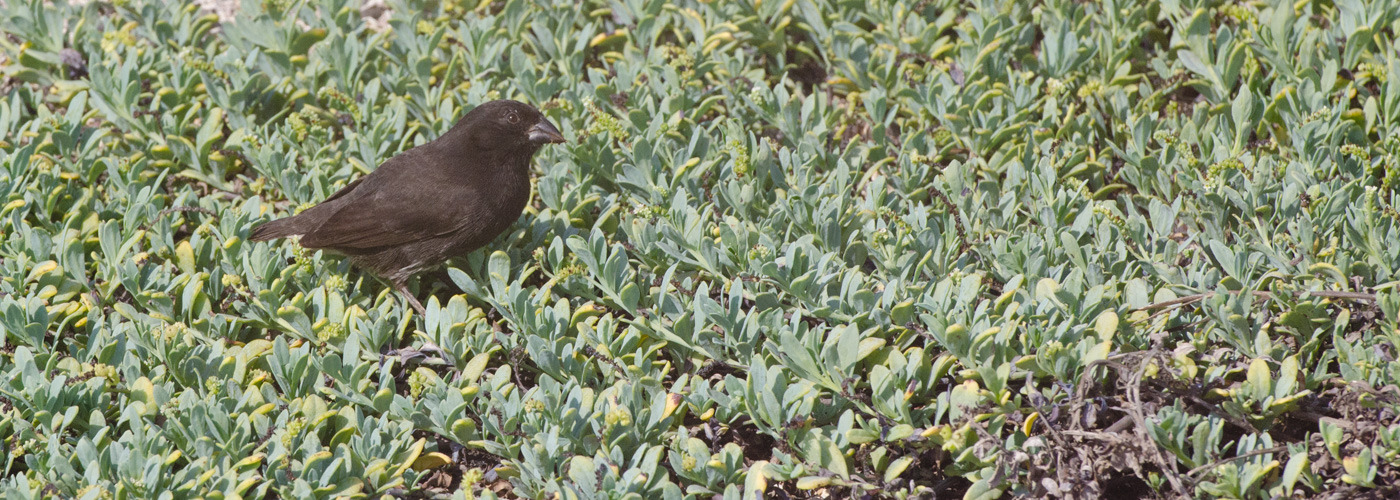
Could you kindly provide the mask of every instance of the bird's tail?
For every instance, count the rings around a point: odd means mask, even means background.
[[[304,229],[300,227],[298,217],[294,216],[266,222],[253,228],[249,237],[250,241],[264,241],[302,234]]]

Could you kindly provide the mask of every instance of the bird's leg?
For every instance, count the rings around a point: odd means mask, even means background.
[[[419,301],[407,288],[406,283],[400,282],[394,282],[392,285],[395,290],[400,293],[411,306],[422,316],[426,316],[426,311],[423,305]]]

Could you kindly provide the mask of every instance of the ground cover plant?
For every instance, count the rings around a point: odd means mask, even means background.
[[[1400,494],[1399,353],[1400,210],[1400,68],[1396,41],[1400,2],[1381,0],[1074,2],[771,0],[452,0],[430,1],[271,0],[195,5],[145,0],[58,2],[0,1],[0,496],[6,498],[1011,498],[1390,498]],[[386,286],[334,257],[247,239],[250,226],[310,206],[400,151],[434,138],[476,103],[510,97],[537,105],[571,140],[536,156],[535,194],[525,214],[497,241],[412,284],[429,312],[412,315]]]

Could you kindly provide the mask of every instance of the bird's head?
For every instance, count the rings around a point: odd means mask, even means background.
[[[509,149],[533,151],[546,144],[567,142],[555,125],[550,122],[539,110],[528,104],[517,101],[502,99],[481,104],[465,115],[453,128],[467,133],[478,147],[489,149]]]

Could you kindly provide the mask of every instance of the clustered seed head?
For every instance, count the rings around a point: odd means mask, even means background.
[[[1380,64],[1367,62],[1359,64],[1357,67],[1356,73],[1361,74],[1369,74],[1371,79],[1379,83],[1385,83],[1388,76],[1387,67]]]
[[[336,292],[344,291],[347,287],[348,283],[345,276],[337,274],[338,275],[333,275],[327,278],[324,285],[328,290]]]
[[[617,406],[606,413],[605,418],[605,425],[609,427],[628,426],[632,425],[632,417],[630,413],[625,407]]]
[[[773,251],[765,245],[757,244],[752,247],[748,253],[748,256],[751,261],[756,261],[763,262],[768,260],[772,257]]]
[[[284,447],[290,448],[294,439],[301,433],[306,423],[305,418],[299,417],[290,421],[285,428],[285,433],[281,436],[281,441]]]
[[[192,69],[215,76],[222,79],[227,78],[227,74],[223,71],[215,66],[211,61],[197,56],[193,53],[186,51],[181,57],[183,62]]]
[[[409,385],[410,393],[411,397],[415,398],[419,398],[422,394],[432,383],[432,379],[427,375],[421,372],[414,370],[409,376],[407,381]]]
[[[357,121],[361,119],[361,112],[359,106],[353,98],[337,89],[330,87],[323,87],[318,93],[318,99],[331,105],[333,108],[341,110],[351,115],[352,118]]]
[[[940,127],[934,130],[931,135],[935,143],[941,146],[950,143],[954,137],[953,132],[945,128]]]
[[[620,119],[605,111],[598,107],[594,101],[590,99],[585,102],[585,106],[592,116],[592,120],[584,135],[594,135],[606,132],[618,141],[625,142],[630,137],[630,133]]]
[[[1359,162],[1365,162],[1370,160],[1370,154],[1366,149],[1360,146],[1353,144],[1348,144],[1341,146],[1340,151],[1343,154]]]
[[[1303,123],[1308,123],[1321,120],[1325,120],[1331,117],[1332,113],[1331,108],[1324,107],[1317,110],[1308,115],[1303,121]]]
[[[326,343],[334,342],[343,338],[346,330],[344,324],[337,322],[333,322],[325,325],[317,334],[319,340]]]
[[[1095,78],[1088,81],[1078,89],[1077,96],[1082,99],[1086,99],[1098,97],[1106,90],[1099,79]]]
[[[1214,163],[1208,167],[1205,176],[1206,181],[1216,183],[1223,183],[1225,175],[1229,172],[1234,171],[1245,171],[1245,167],[1243,162],[1236,158],[1230,158]]]
[[[632,213],[642,218],[655,219],[665,217],[666,213],[666,209],[662,207],[641,202],[639,202],[632,207]]]

